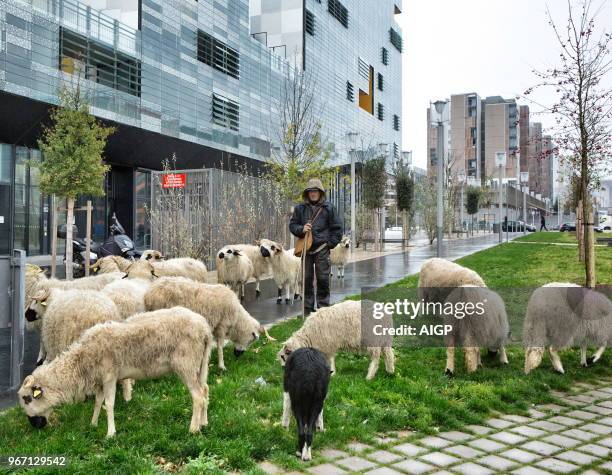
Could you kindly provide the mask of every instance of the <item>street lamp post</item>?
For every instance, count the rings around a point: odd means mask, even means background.
[[[386,212],[385,203],[383,199],[383,205],[379,212],[380,220],[379,226],[380,232],[380,247],[379,251],[383,252],[384,248],[385,222],[386,216]],[[380,157],[385,159],[385,164],[388,154],[388,143],[378,143],[378,152]]]
[[[460,220],[461,228],[460,226],[461,231],[463,231],[464,215],[464,185],[466,180],[466,176],[465,172],[462,170],[458,173],[457,177],[459,182],[461,186],[460,207]]]
[[[495,157],[495,163],[499,170],[499,198],[498,202],[499,212],[499,242],[501,243],[503,240],[502,222],[503,218],[503,210],[502,206],[503,202],[503,184],[502,186],[503,178],[503,169],[506,164],[506,159],[507,157],[506,152],[496,152]]]
[[[351,161],[351,166],[350,170],[351,176],[351,187],[350,191],[351,207],[351,228],[350,230],[353,243],[350,247],[351,253],[353,253],[356,242],[356,231],[357,233],[356,224],[356,160],[358,133],[356,132],[348,132],[346,135],[349,148],[349,153]]]
[[[444,166],[444,134],[443,113],[446,102],[439,100],[434,103],[435,109],[438,117],[437,124],[437,132],[438,136],[437,147],[437,216],[436,223],[437,257],[442,257],[443,251],[443,198]]]
[[[523,201],[523,216],[524,224],[523,229],[525,235],[527,231],[526,227],[527,225],[527,217],[526,198],[528,191],[529,172],[520,172],[520,180],[523,185],[522,189]]]

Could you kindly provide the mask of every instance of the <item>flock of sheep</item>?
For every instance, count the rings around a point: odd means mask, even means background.
[[[107,256],[96,263],[97,275],[68,282],[49,278],[37,266],[28,266],[26,277],[26,318],[30,325],[39,328],[41,337],[38,367],[24,381],[19,391],[19,400],[32,425],[39,428],[45,426],[53,408],[61,404],[83,400],[91,394],[96,398],[91,423],[96,426],[103,402],[107,413],[107,437],[115,436],[114,404],[117,381],[121,383],[125,400],[130,401],[135,380],[155,378],[171,373],[177,374],[190,393],[193,407],[190,431],[197,432],[208,423],[208,367],[212,346],[216,343],[219,369],[225,369],[223,351],[226,339],[231,341],[237,357],[263,334],[272,341],[266,330],[241,304],[246,280],[255,277],[258,293],[260,278],[271,271],[279,290],[278,303],[282,302],[282,292],[289,304],[299,291],[300,260],[276,241],[262,240],[255,245],[237,245],[222,247],[217,256],[219,284],[207,284],[207,269],[201,262],[188,258],[164,260],[158,251],[146,251],[138,262]],[[314,312],[282,346],[277,356],[281,365],[285,366],[283,426],[288,427],[291,412],[298,421],[299,454],[305,461],[310,459],[314,429],[323,429],[323,406],[330,377],[335,371],[335,356],[340,351],[359,352],[362,348],[362,307],[359,301],[345,301]],[[603,294],[568,284],[550,284],[534,292],[528,304],[525,321],[526,373],[538,366],[545,349],[549,349],[554,368],[563,373],[557,350],[573,344],[582,346],[582,364],[597,361],[612,338],[612,303]],[[480,364],[480,347],[498,352],[501,363],[508,363],[505,349],[510,331],[503,301],[474,271],[442,259],[431,259],[422,266],[419,281],[420,294],[425,301],[464,302],[486,301],[486,312],[477,318],[448,318],[454,331],[446,337],[447,355],[446,372],[453,375],[455,347],[464,347],[467,372],[475,371]],[[366,380],[375,378],[382,355],[387,373],[395,373],[395,359],[393,347],[367,347],[370,359]],[[590,344],[601,348],[587,361],[586,348]],[[348,252],[350,244],[347,239],[340,247]],[[550,299],[550,291],[556,292],[554,303]]]

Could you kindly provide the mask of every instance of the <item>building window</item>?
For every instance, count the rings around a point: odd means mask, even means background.
[[[228,75],[239,80],[239,65],[240,60],[238,51],[230,47],[221,41],[198,29],[197,42],[197,59],[219,71]]]
[[[475,127],[471,127],[470,130],[470,134],[472,146],[474,146],[476,145],[477,137],[477,128]]]
[[[349,18],[349,14],[347,8],[338,0],[328,0],[328,12],[333,16],[346,28],[348,28]]]
[[[384,47],[382,47],[381,52],[381,60],[384,65],[388,65],[389,63],[389,55],[388,50]]]
[[[83,74],[86,79],[129,94],[140,97],[141,91],[141,63],[136,59],[117,51],[112,48],[87,38],[64,28],[60,28],[60,41],[59,70],[69,74]]]
[[[215,93],[213,94],[212,111],[213,122],[218,125],[235,131],[239,131],[239,107],[238,103]]]
[[[305,31],[312,36],[314,36],[315,28],[315,18],[313,13],[308,10],[305,10]]]
[[[354,101],[354,88],[351,82],[347,81],[346,84],[346,99],[352,102]]]
[[[378,120],[383,121],[384,119],[384,106],[382,103],[378,103],[377,106],[377,114]]]
[[[389,33],[390,37],[390,41],[395,48],[401,53],[402,52],[403,42],[401,35],[395,30],[392,28],[390,28]]]
[[[393,128],[395,131],[399,131],[400,129],[400,118],[396,113],[393,117]]]
[[[377,77],[378,89],[381,91],[385,90],[384,89],[384,79],[382,74],[380,73],[378,73]]]
[[[393,145],[393,155],[396,160],[399,160],[400,155],[399,150],[399,146],[398,144],[394,142]]]

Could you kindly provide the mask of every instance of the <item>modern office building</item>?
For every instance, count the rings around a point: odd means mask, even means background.
[[[151,195],[150,170],[160,170],[162,160],[176,154],[178,168],[231,167],[236,161],[255,169],[270,156],[279,122],[278,109],[282,86],[296,50],[301,66],[312,71],[317,83],[317,97],[324,106],[321,113],[322,135],[331,149],[334,163],[340,166],[349,162],[345,138],[347,132],[359,132],[364,149],[383,143],[389,144],[390,155],[398,157],[401,149],[401,33],[393,17],[401,11],[401,0],[380,0],[373,9],[370,0],[308,0],[290,1],[240,0],[3,0],[0,4],[0,217],[0,254],[15,247],[27,250],[29,255],[49,252],[49,197],[39,194],[37,169],[30,164],[42,158],[35,147],[43,124],[47,123],[50,108],[57,103],[59,86],[73,83],[79,75],[95,115],[118,129],[110,138],[104,157],[113,166],[107,178],[105,198],[94,200],[94,239],[103,239],[111,213],[115,211],[129,233],[133,232],[138,245],[146,244],[146,205]],[[280,47],[284,43],[297,46],[298,50]]]

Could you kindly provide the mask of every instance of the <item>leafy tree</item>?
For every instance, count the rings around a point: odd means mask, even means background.
[[[88,102],[78,83],[75,87],[63,86],[59,93],[60,105],[51,112],[51,125],[43,129],[42,135],[38,142],[40,148],[43,153],[44,159],[40,165],[40,188],[43,193],[55,195],[67,201],[66,278],[72,280],[72,224],[74,220],[74,205],[76,198],[80,195],[102,196],[104,192],[104,179],[109,167],[103,163],[103,153],[108,136],[114,132],[114,128],[102,126],[89,111]]]
[[[402,237],[403,241],[402,245],[405,246],[406,242],[409,238],[409,224],[411,215],[414,213],[414,203],[415,187],[414,174],[403,164],[397,167],[395,180],[396,188],[396,203],[397,209],[401,212],[402,220]]]
[[[483,197],[482,190],[478,187],[472,186],[468,186],[466,193],[466,207],[467,213],[471,216],[472,228],[473,233],[473,223],[474,215],[478,213],[480,204]]]
[[[437,187],[436,189],[437,179],[433,176],[428,176],[427,178],[418,183],[417,192],[419,197],[418,204],[419,212],[421,219],[421,225],[427,235],[430,244],[432,244],[436,238],[437,234]]]
[[[385,157],[369,158],[363,163],[362,170],[362,200],[363,204],[372,214],[374,229],[375,248],[381,250],[379,214],[378,212],[384,205],[384,199],[387,181],[386,162]]]

